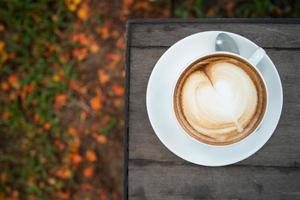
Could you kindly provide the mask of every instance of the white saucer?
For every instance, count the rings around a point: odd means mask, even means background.
[[[280,78],[276,68],[270,58],[266,54],[257,67],[264,77],[268,90],[268,105],[265,117],[260,127],[253,133],[238,143],[226,146],[213,146],[202,143],[198,141],[186,134],[177,121],[173,108],[173,87],[177,80],[181,71],[200,56],[214,51],[214,43],[216,37],[221,31],[209,31],[191,35],[179,41],[169,48],[160,58],[156,64],[152,72],[148,83],[146,101],[148,115],[152,126],[156,134],[164,145],[172,152],[183,159],[196,164],[207,166],[222,166],[232,164],[240,161],[250,156],[260,149],[268,140],[272,135],[278,123],[282,111],[283,99],[282,87]],[[237,34],[225,32],[234,39],[239,47],[241,56],[248,58],[255,50],[258,46],[251,41]]]

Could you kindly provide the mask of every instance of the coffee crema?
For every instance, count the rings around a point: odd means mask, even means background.
[[[221,145],[232,144],[242,139],[251,133],[258,125],[261,121],[266,108],[266,88],[259,74],[248,63],[237,57],[226,55],[219,54],[211,56],[205,57],[198,60],[193,63],[183,72],[176,85],[174,96],[174,108],[178,120],[187,133],[199,140],[208,144]]]

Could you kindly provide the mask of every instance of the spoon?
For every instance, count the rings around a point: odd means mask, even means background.
[[[223,33],[221,33],[216,37],[215,46],[216,51],[226,51],[237,54],[240,54],[239,50],[236,43],[233,39],[233,38],[228,35],[229,34]]]

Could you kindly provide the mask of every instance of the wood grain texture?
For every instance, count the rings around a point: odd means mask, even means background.
[[[269,19],[264,23],[260,21],[256,24],[253,20],[245,24],[240,21],[221,20],[227,23],[200,23],[193,21],[186,23],[179,21],[162,22],[152,21],[145,23],[135,22],[129,25],[129,35],[127,47],[127,93],[127,119],[126,123],[127,133],[126,141],[128,145],[124,152],[128,157],[125,168],[126,180],[124,184],[124,199],[248,199],[300,199],[300,133],[300,69],[299,65],[300,51],[300,29],[299,20],[293,20],[286,23],[277,20],[277,24],[270,24]],[[168,47],[178,40],[192,33],[211,29],[226,30],[241,34],[265,48],[278,70],[283,84],[284,94],[284,103],[282,117],[274,134],[264,147],[254,155],[245,160],[230,166],[214,168],[203,167],[191,164],[177,157],[162,144],[154,133],[148,118],[146,108],[146,91],[148,79],[155,64]],[[230,29],[233,24],[240,28]]]
[[[130,45],[136,47],[147,46],[145,47],[154,46],[170,46],[179,40],[191,34],[209,30],[221,30],[241,34],[239,35],[245,36],[260,46],[267,48],[300,48],[300,41],[299,36],[300,30],[299,21],[295,21],[294,23],[276,23],[276,19],[273,23],[250,23],[246,21],[244,22],[235,22],[225,21],[222,23],[187,23],[183,22],[173,23],[136,23],[132,25],[132,39]]]
[[[288,170],[269,167],[250,167],[246,166],[242,167],[223,167],[215,168],[203,167],[195,165],[180,165],[165,163],[152,163],[145,165],[138,162],[129,162],[129,199],[134,200],[163,200],[167,199],[178,200],[210,200],[214,199],[219,200],[239,199],[248,200],[277,200],[300,199],[300,187],[299,182],[300,170]]]

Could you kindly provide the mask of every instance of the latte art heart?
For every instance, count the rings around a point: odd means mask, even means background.
[[[257,94],[255,86],[248,74],[240,68],[230,63],[222,63],[220,62],[201,70],[197,70],[190,75],[185,82],[182,91],[182,99],[183,111],[191,126],[201,133],[208,135],[221,134],[228,133],[233,131],[242,132],[245,126],[252,117],[255,112],[257,104]]]
[[[201,141],[209,144],[220,145],[231,144],[244,138],[256,129],[263,117],[265,112],[267,99],[266,90],[264,83],[258,72],[248,63],[234,56],[220,54],[205,58],[200,59],[191,64],[182,74],[177,83],[174,94],[174,107],[176,116],[180,124],[188,134]]]

